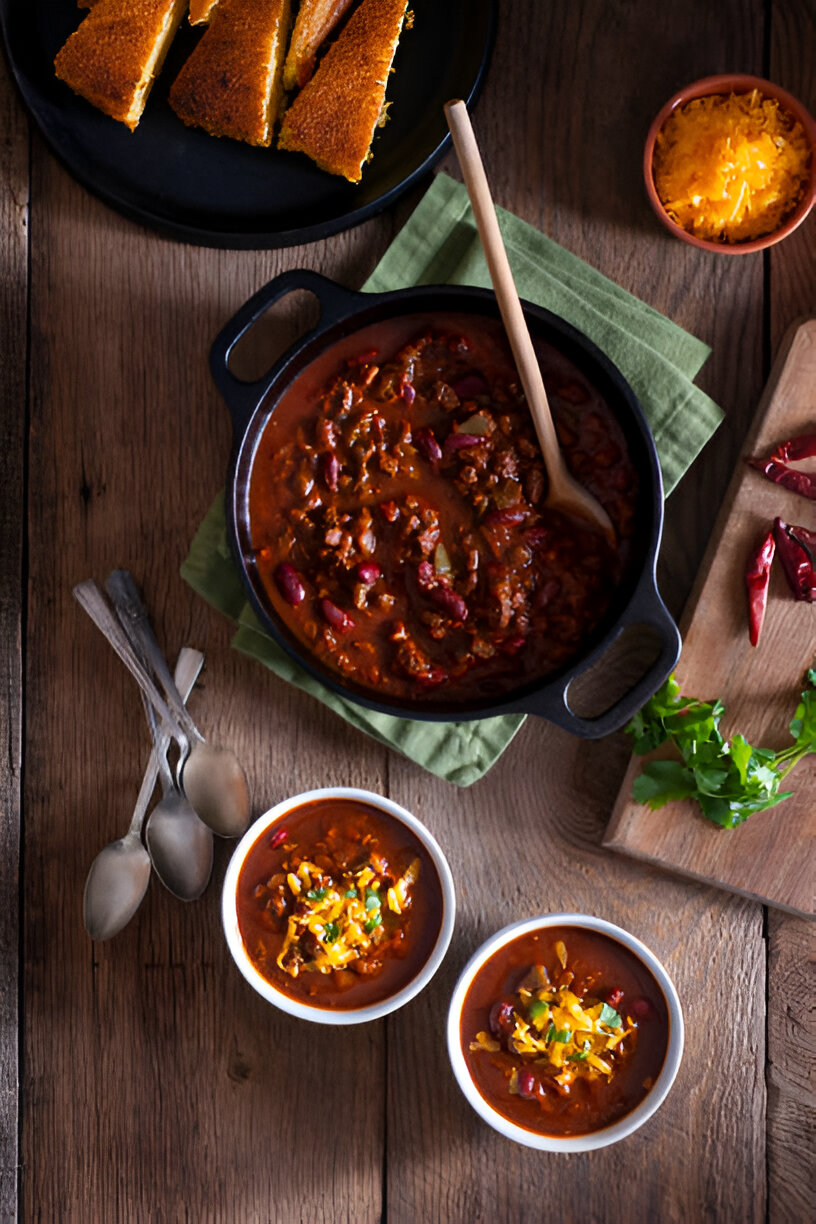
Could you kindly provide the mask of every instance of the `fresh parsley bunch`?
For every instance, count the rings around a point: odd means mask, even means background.
[[[707,702],[683,696],[674,673],[625,728],[633,738],[634,753],[642,755],[669,741],[682,759],[648,761],[633,784],[633,798],[655,810],[672,801],[690,798],[697,801],[704,816],[722,827],[733,828],[755,812],[769,809],[790,796],[790,791],[780,792],[780,784],[803,756],[816,751],[816,670],[811,668],[789,729],[795,742],[780,752],[754,747],[737,733],[727,742],[718,729],[725,709],[721,701]]]

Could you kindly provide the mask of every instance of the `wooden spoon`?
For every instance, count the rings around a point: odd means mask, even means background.
[[[607,513],[594,497],[573,478],[566,466],[556,433],[540,369],[513,278],[479,151],[465,102],[460,99],[447,102],[444,110],[469,196],[498,304],[535,428],[548,476],[549,488],[546,503],[548,507],[591,522],[603,533],[614,548],[616,541],[614,528]]]

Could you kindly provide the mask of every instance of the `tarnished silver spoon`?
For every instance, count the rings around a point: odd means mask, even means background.
[[[146,843],[154,869],[165,887],[178,898],[185,901],[195,900],[203,894],[211,877],[213,862],[213,834],[209,827],[202,822],[184,793],[179,790],[166,758],[172,736],[158,725],[153,708],[145,697],[145,707],[158,759],[160,780],[163,797],[151,813],[146,828]],[[176,684],[181,689],[176,671]],[[195,652],[202,661],[203,656]]]
[[[91,866],[86,881],[84,893],[84,923],[90,937],[95,940],[110,939],[126,926],[140,906],[148,887],[151,869],[150,857],[141,840],[141,831],[147,809],[156,783],[157,769],[151,753],[151,761],[146,772],[138,795],[129,829],[124,836],[108,844],[98,853]]]
[[[179,768],[181,785],[200,818],[219,836],[238,837],[247,829],[250,817],[250,802],[246,775],[232,750],[206,743],[182,703],[167,690],[167,701],[160,693],[154,681],[135,652],[127,636],[94,581],[88,579],[74,587],[73,594],[128,668],[179,745],[181,757]],[[147,637],[144,642],[152,662],[160,663],[169,677],[169,672],[151,631],[149,647]]]
[[[92,939],[108,940],[123,929],[138,910],[149,884],[151,859],[141,840],[143,824],[160,769],[155,749],[149,759],[135,805],[129,829],[125,835],[104,847],[93,861],[86,880],[83,909],[85,926]],[[180,654],[175,674],[177,683],[185,699],[189,696],[204,658],[199,652],[184,648]]]
[[[148,612],[134,579],[127,570],[116,570],[109,575],[106,586],[122,623],[134,647],[142,656],[161,684],[174,717],[190,744],[189,753],[180,767],[183,790],[198,815],[216,834],[226,837],[240,837],[248,826],[250,817],[250,798],[245,773],[232,750],[206,742],[181,700],[151,625]]]

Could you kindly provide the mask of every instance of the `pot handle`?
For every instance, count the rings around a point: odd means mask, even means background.
[[[240,381],[229,371],[229,359],[235,345],[274,303],[293,291],[304,290],[312,292],[319,301],[320,313],[319,322],[299,339],[298,344],[325,329],[350,312],[364,295],[347,289],[309,269],[292,269],[269,281],[246,302],[220,331],[210,349],[210,367],[212,376],[230,411],[236,436],[242,436],[254,411],[271,384],[281,362],[277,362],[261,379],[251,382]],[[288,360],[287,352],[280,361]]]
[[[582,738],[597,739],[620,729],[634,716],[665,681],[678,660],[682,643],[679,631],[658,592],[654,573],[647,573],[620,621],[615,635],[607,650],[627,627],[641,625],[653,628],[662,642],[659,654],[642,677],[606,711],[594,718],[583,718],[573,712],[568,704],[567,691],[574,676],[570,676],[559,692],[555,686],[531,697],[525,705],[525,711],[545,718],[556,725]],[[593,657],[577,676],[601,661]]]

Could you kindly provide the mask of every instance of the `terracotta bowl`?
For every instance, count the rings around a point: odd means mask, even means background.
[[[660,220],[671,234],[692,246],[722,254],[739,255],[757,252],[783,240],[803,222],[816,202],[816,122],[802,104],[789,93],[772,82],[751,75],[734,73],[711,76],[692,83],[675,94],[659,111],[649,129],[644,150],[643,171],[646,190],[653,209]],[[803,197],[796,208],[776,230],[757,239],[738,243],[724,243],[703,239],[688,232],[669,217],[658,196],[653,177],[653,158],[657,136],[667,120],[676,109],[697,98],[716,94],[747,93],[757,88],[765,97],[776,101],[802,124],[811,145],[811,159],[809,179]]]

